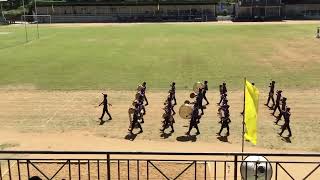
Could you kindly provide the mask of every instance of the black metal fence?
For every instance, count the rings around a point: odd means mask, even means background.
[[[278,180],[295,179],[320,179],[320,153],[308,154],[279,154],[257,153],[187,153],[165,152],[105,152],[97,151],[93,152],[81,151],[0,151],[0,180],[21,180],[28,179],[33,176],[38,176],[43,179],[70,179],[84,179],[88,180],[93,179],[119,179],[167,179],[233,179],[270,179],[270,173],[265,173],[270,171],[272,175],[272,179]],[[269,162],[245,161],[242,159],[248,156],[264,156]],[[267,169],[262,170],[258,168],[259,163],[265,163]],[[251,162],[255,163],[255,167],[253,167],[253,174],[249,173],[248,169],[252,168]],[[241,178],[240,166],[247,173],[243,173]],[[270,166],[266,165],[270,162]]]

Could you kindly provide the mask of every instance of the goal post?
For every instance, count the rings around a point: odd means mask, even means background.
[[[21,19],[22,22],[27,21],[33,23],[47,23],[51,24],[52,23],[52,19],[51,15],[23,15],[22,14]]]

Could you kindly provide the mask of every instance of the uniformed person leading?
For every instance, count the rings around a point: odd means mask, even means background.
[[[209,101],[207,100],[206,93],[208,90],[208,81],[204,81],[203,95],[203,99],[206,101],[206,105],[209,105]]]
[[[108,104],[107,95],[108,94],[103,94],[104,98],[103,100],[99,105],[100,107],[103,103],[103,111],[101,117],[98,119],[102,120],[106,112],[108,114],[109,118],[109,120],[113,120],[112,119],[111,115],[108,110],[108,106],[112,106],[109,102]]]
[[[174,102],[173,106],[177,105],[177,103],[175,95],[176,88],[175,87],[175,82],[172,82],[170,92],[169,90],[170,96],[171,98]]]
[[[269,86],[270,89],[269,92],[267,103],[265,105],[269,107],[270,108],[271,108],[275,105],[274,96],[275,81],[272,81]],[[269,106],[270,99],[272,102],[272,106]]]

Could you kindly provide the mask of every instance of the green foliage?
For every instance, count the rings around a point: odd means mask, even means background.
[[[105,88],[129,90],[135,89],[136,85],[142,81],[147,81],[152,89],[165,89],[172,80],[176,81],[178,89],[189,89],[195,81],[207,79],[211,86],[216,86],[223,81],[227,81],[230,88],[242,88],[243,78],[246,77],[260,86],[265,86],[272,78],[285,87],[300,88],[320,87],[318,74],[320,69],[319,61],[315,61],[313,57],[317,57],[319,52],[315,48],[317,43],[312,36],[315,30],[316,25],[181,25],[160,24],[128,25],[92,27],[76,27],[68,28],[60,26],[54,27],[40,26],[40,40],[35,40],[36,31],[34,27],[28,25],[28,35],[33,41],[26,44],[19,44],[24,42],[25,33],[23,27],[0,27],[0,31],[13,32],[7,35],[0,35],[0,86],[31,84],[40,89],[98,89]],[[292,49],[288,47],[297,47]],[[292,54],[298,57],[290,56]]]
[[[27,7],[31,4],[33,0],[9,0],[7,2],[3,2],[2,1],[4,10],[13,10],[21,8],[23,4],[23,1],[24,1],[26,7]]]
[[[23,11],[23,7],[19,7],[19,8],[6,11],[4,11],[4,13],[5,17],[9,19],[14,18],[21,17],[19,16],[23,15],[24,9]],[[26,11],[27,13],[27,10]]]
[[[15,143],[3,143],[5,144],[0,144],[0,150],[4,150],[10,148],[16,147],[19,145]]]

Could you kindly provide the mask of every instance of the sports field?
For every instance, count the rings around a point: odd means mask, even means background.
[[[168,24],[145,24],[139,25],[125,24],[120,25],[92,27],[88,26],[40,26],[40,40],[36,40],[36,30],[34,26],[28,25],[29,39],[34,40],[26,44],[21,44],[24,40],[24,25],[16,26],[0,27],[0,32],[10,32],[10,34],[0,33],[0,50],[1,56],[0,73],[0,85],[5,86],[10,85],[14,86],[29,85],[37,89],[50,90],[56,89],[61,90],[105,89],[124,90],[130,90],[135,89],[137,84],[144,80],[148,82],[149,90],[167,89],[169,81],[177,81],[177,89],[189,89],[196,80],[209,79],[211,88],[217,87],[219,82],[227,81],[229,88],[238,90],[242,87],[243,77],[245,76],[253,81],[259,86],[264,86],[272,77],[284,88],[297,88],[310,89],[320,86],[318,74],[320,59],[319,42],[315,37],[316,24],[290,25],[209,25],[201,24],[196,25],[184,24],[180,25]]]
[[[1,131],[0,148],[35,149],[85,149],[94,146],[98,149],[120,149],[163,150],[165,144],[180,150],[190,145],[191,149],[218,151],[240,151],[242,123],[241,122],[243,78],[245,77],[254,82],[261,92],[259,119],[259,136],[257,148],[261,151],[265,150],[320,151],[319,139],[320,125],[320,116],[318,112],[320,105],[320,61],[319,40],[314,37],[317,24],[284,24],[246,25],[202,24],[125,24],[97,26],[83,25],[69,25],[40,25],[40,39],[36,39],[36,28],[31,25],[27,26],[30,42],[24,44],[25,31],[22,25],[0,27],[0,115]],[[178,105],[175,110],[187,99],[194,83],[200,80],[209,80],[209,105],[199,127],[201,132],[199,136],[185,137],[189,123],[176,115],[175,133],[171,135],[166,134],[161,136],[160,132],[163,103],[172,80],[177,83],[177,95]],[[274,117],[270,116],[270,112],[264,105],[268,91],[268,85],[271,79],[276,80],[276,89],[282,89],[292,110],[292,125],[293,137],[289,139],[281,138],[277,135],[280,127],[273,125]],[[146,80],[148,88],[147,95],[150,101],[145,118],[144,132],[133,137],[127,137],[127,129],[129,124],[127,111],[134,97],[136,86]],[[218,85],[225,80],[229,89],[229,100],[231,108],[231,136],[227,139],[217,139],[215,134],[219,129],[216,103],[219,99]],[[113,119],[102,124],[98,119],[102,109],[96,106],[102,101],[101,92],[109,92],[110,101],[113,105],[110,109]],[[64,144],[64,140],[70,140],[72,144]],[[185,141],[194,143],[185,145]],[[254,148],[247,142],[249,148]],[[147,148],[148,143],[153,147]],[[27,141],[32,137],[34,141]],[[132,138],[133,142],[126,140]],[[85,139],[87,144],[81,142]]]

